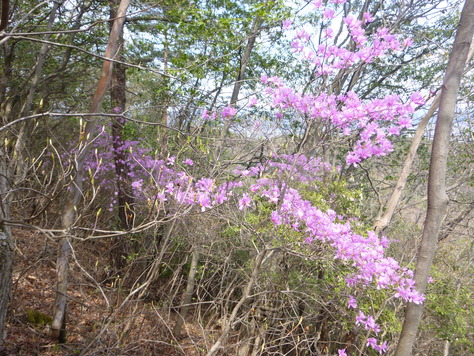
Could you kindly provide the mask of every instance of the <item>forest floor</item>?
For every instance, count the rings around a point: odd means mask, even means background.
[[[138,301],[131,299],[124,303],[127,294],[108,283],[98,283],[94,271],[102,263],[108,263],[100,260],[110,253],[107,243],[101,242],[82,244],[81,251],[74,252],[81,255],[81,262],[88,261],[81,266],[77,261],[70,263],[68,300],[67,343],[58,345],[50,336],[48,321],[52,314],[54,299],[56,243],[42,234],[20,229],[14,229],[16,244],[12,302],[7,328],[6,345],[0,356],[35,355],[150,355],[202,355],[209,346],[209,336],[202,328],[189,323],[185,324],[182,331],[183,337],[178,340],[172,336],[172,328],[177,316],[166,308],[160,308],[159,303]]]

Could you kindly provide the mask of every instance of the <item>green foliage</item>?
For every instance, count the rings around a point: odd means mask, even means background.
[[[423,327],[434,331],[437,337],[441,339],[450,341],[453,349],[458,349],[470,354],[474,352],[474,342],[471,327],[474,322],[474,318],[472,311],[474,307],[472,290],[463,285],[461,281],[449,277],[438,268],[433,268],[432,273],[434,281],[429,287],[427,294],[426,312],[433,320]]]
[[[52,324],[52,319],[50,316],[43,313],[37,310],[29,309],[26,312],[27,321],[32,324],[43,326],[50,325]]]

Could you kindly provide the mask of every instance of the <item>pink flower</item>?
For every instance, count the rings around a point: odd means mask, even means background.
[[[140,180],[132,182],[132,185],[131,183],[132,188],[137,189],[137,190],[141,189],[142,185],[142,182],[143,181]]]
[[[299,40],[300,39],[305,42],[309,41],[311,37],[304,29],[303,29],[296,32],[296,36]]]
[[[370,13],[369,12],[365,12],[363,15],[363,17],[366,23],[369,23],[374,21],[374,19]]]
[[[221,112],[222,117],[226,118],[227,117],[234,117],[236,115],[237,111],[237,109],[233,107],[229,106],[226,106]]]
[[[290,28],[292,23],[291,20],[287,19],[282,22],[282,26],[283,30],[286,30]]]
[[[350,296],[349,297],[348,302],[348,306],[349,308],[353,308],[353,309],[357,308],[357,302],[355,298],[356,297]]]
[[[356,166],[361,160],[362,159],[353,152],[350,152],[346,157],[346,162],[349,166],[352,165]]]
[[[339,349],[338,352],[338,356],[347,356],[346,349],[346,348],[342,349]]]
[[[385,342],[381,343],[383,344],[376,345],[375,344],[374,349],[379,352],[379,354],[381,354],[387,351],[387,343]]]
[[[323,17],[327,19],[333,19],[335,17],[334,13],[335,13],[334,9],[325,8],[323,12],[322,13]]]
[[[194,162],[190,159],[188,158],[184,160],[183,163],[190,166],[193,166]]]
[[[410,300],[411,302],[418,305],[422,304],[425,301],[426,297],[422,294],[420,294],[420,293],[416,291],[411,295]]]
[[[204,192],[200,192],[199,194],[198,192],[197,200],[198,202],[201,206],[201,211],[205,211],[206,208],[210,208],[211,206],[211,202],[208,193]]]
[[[281,225],[282,223],[282,218],[278,213],[277,211],[273,211],[271,215],[271,219],[274,224],[277,225]]]
[[[242,210],[247,207],[250,207],[252,199],[250,197],[247,193],[244,193],[242,197],[239,201],[239,210]]]
[[[333,32],[334,32],[332,28],[327,28],[325,31],[325,36],[328,38],[333,38]]]
[[[374,348],[377,344],[377,339],[372,337],[373,338],[368,338],[367,341],[367,346],[370,346]]]
[[[424,105],[426,101],[425,100],[422,95],[418,92],[415,92],[410,96],[410,100],[417,105]]]
[[[367,319],[365,323],[365,327],[367,330],[371,330],[375,332],[376,333],[380,332],[380,328],[378,324],[376,324],[374,318],[371,316],[367,316]]]
[[[201,178],[196,184],[196,188],[202,191],[209,192],[211,191],[214,185],[214,180],[209,178]]]
[[[252,97],[250,98],[249,107],[252,107],[258,104],[258,99],[256,97]]]
[[[344,21],[348,27],[349,29],[356,27],[358,24],[358,20],[352,16],[350,15],[348,15],[348,16],[344,18]]]
[[[356,325],[360,325],[364,323],[366,319],[366,318],[365,314],[361,311],[359,311],[359,313],[357,317],[356,318]]]
[[[164,192],[159,192],[157,195],[157,199],[161,202],[167,201],[167,200],[166,196]]]

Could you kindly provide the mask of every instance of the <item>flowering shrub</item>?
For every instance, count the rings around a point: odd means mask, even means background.
[[[349,266],[351,272],[344,278],[349,289],[356,286],[390,291],[394,297],[418,304],[423,302],[424,296],[416,292],[411,270],[401,268],[395,259],[385,256],[390,241],[385,237],[379,237],[372,230],[362,234],[354,231],[351,218],[330,209],[322,209],[302,197],[298,187],[309,186],[322,179],[324,172],[335,168],[318,158],[301,155],[279,155],[251,167],[234,169],[232,178],[218,180],[208,177],[195,177],[186,171],[196,164],[188,157],[161,157],[153,153],[152,149],[143,148],[140,141],[126,141],[116,148],[127,157],[128,173],[136,201],[136,209],[184,215],[191,210],[204,212],[224,204],[232,205],[243,214],[251,212],[257,200],[264,201],[270,208],[268,219],[276,228],[282,224],[305,236],[304,242],[308,245],[321,244],[333,253],[334,259]],[[329,123],[341,135],[354,135],[358,138],[346,157],[346,163],[354,165],[373,156],[384,156],[393,149],[389,139],[411,125],[411,116],[416,106],[425,102],[419,93],[414,93],[406,103],[395,94],[384,98],[362,101],[353,90],[337,95],[324,93],[304,94],[284,85],[280,78],[262,76],[261,81],[268,86],[265,92],[271,106],[279,113],[284,111]],[[335,76],[339,71],[374,61],[392,52],[410,45],[410,40],[399,39],[382,27],[370,39],[362,26],[374,20],[367,12],[360,21],[349,15],[343,19],[354,45],[349,50],[329,44],[333,36],[330,25],[326,29],[324,42],[313,49],[309,44],[312,36],[304,29],[297,30],[291,45],[293,52],[316,68],[316,75],[321,77]],[[104,129],[92,143],[96,147],[86,164],[86,169],[95,172],[95,181],[111,195],[110,210],[115,208],[114,158],[113,137]],[[347,307],[358,312],[354,323],[372,334],[366,344],[382,354],[388,346],[376,338],[382,331],[374,317],[359,310],[357,298],[350,294]],[[206,120],[230,120],[237,115],[237,108],[228,106],[219,112],[210,113],[204,110],[201,117]],[[344,0],[329,1],[332,7],[323,7],[321,1],[314,1],[314,5],[320,10],[324,20],[329,21],[339,15],[338,7]],[[292,23],[286,20],[282,26],[289,30]],[[252,97],[251,107],[260,103]],[[340,349],[339,355],[345,354],[345,349]]]
[[[306,236],[305,243],[311,245],[317,241],[326,244],[333,252],[334,258],[348,264],[353,272],[345,278],[348,287],[359,285],[369,288],[393,290],[394,297],[420,304],[424,298],[415,291],[411,271],[402,267],[393,259],[385,255],[390,242],[384,237],[378,237],[374,232],[370,231],[363,235],[354,232],[351,226],[351,220],[330,209],[324,211],[302,198],[299,191],[291,185],[311,184],[321,180],[324,172],[333,168],[318,158],[308,158],[302,155],[282,155],[249,168],[234,170],[235,179],[219,182],[214,179],[204,177],[196,179],[186,172],[173,169],[178,158],[157,159],[150,156],[150,151],[139,147],[138,141],[124,143],[122,148],[127,150],[131,169],[132,187],[141,209],[174,209],[172,214],[183,214],[195,206],[202,212],[225,203],[235,203],[237,208],[242,211],[252,209],[254,200],[262,199],[273,207],[268,218],[275,226],[286,225]],[[111,149],[104,151],[97,151],[93,159],[88,160],[88,169],[98,171],[96,180],[106,189],[112,190],[109,171],[114,171],[113,165],[110,161]],[[360,311],[355,322],[376,335],[381,331],[374,318]],[[378,344],[375,338],[371,338],[367,344],[380,352],[386,349],[385,343]],[[104,147],[104,141],[110,141],[110,136],[104,130],[94,144]],[[354,296],[349,296],[348,308],[357,308],[357,302]],[[192,159],[183,159],[184,165],[191,165]],[[117,204],[112,193],[111,209]],[[109,161],[105,166],[99,162]]]

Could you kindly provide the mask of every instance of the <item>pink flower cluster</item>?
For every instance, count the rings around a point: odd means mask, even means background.
[[[282,117],[281,110],[293,110],[300,114],[313,119],[328,121],[345,135],[355,134],[359,135],[352,150],[347,154],[346,160],[347,164],[354,165],[372,156],[384,156],[394,148],[388,137],[395,135],[399,135],[401,130],[411,126],[411,116],[416,106],[424,104],[422,96],[418,93],[414,93],[407,102],[403,102],[398,95],[389,95],[384,98],[362,101],[355,92],[350,91],[344,94],[336,95],[330,95],[323,93],[312,95],[304,95],[284,85],[281,79],[275,77],[269,78],[263,75],[262,82],[269,85],[265,93],[272,98],[271,106],[279,111],[276,117]],[[340,70],[371,62],[386,55],[390,51],[399,51],[413,42],[408,39],[400,40],[394,35],[389,33],[388,28],[378,28],[371,41],[366,35],[363,25],[374,20],[370,13],[365,13],[362,21],[350,15],[345,16],[343,20],[347,28],[348,33],[355,43],[355,49],[342,48],[329,41],[333,31],[329,24],[326,29],[326,40],[317,45],[308,45],[311,35],[304,30],[298,30],[291,44],[294,52],[299,53],[302,59],[310,63],[315,69],[317,76],[324,77],[336,75]],[[323,7],[321,1],[317,0],[313,3],[327,21],[333,19],[337,10],[337,5],[346,1],[331,1],[334,7]]]
[[[256,197],[263,198],[276,206],[269,219],[276,225],[285,224],[307,235],[305,242],[312,244],[318,241],[326,243],[333,248],[335,259],[348,262],[354,269],[354,273],[346,278],[348,287],[359,285],[381,289],[388,289],[394,291],[395,297],[418,304],[423,303],[424,297],[415,290],[412,271],[401,267],[393,258],[385,256],[385,251],[389,245],[387,237],[379,237],[372,231],[367,231],[367,236],[363,236],[353,232],[349,222],[341,222],[345,217],[338,216],[331,210],[324,212],[312,205],[309,201],[302,199],[298,191],[290,187],[285,181],[265,177],[257,179],[249,188]],[[329,168],[324,165],[318,166],[315,159],[307,159],[302,156],[286,156],[280,157],[280,162],[270,162],[254,167],[251,171],[245,170],[239,171],[243,176],[261,176],[265,172],[270,176],[285,177],[299,181],[314,181],[314,174]],[[360,310],[356,320],[356,325],[362,325],[366,329],[378,334],[381,330],[372,316],[367,316]],[[387,348],[385,343],[377,344],[376,339],[372,338],[368,345],[381,353]],[[357,300],[351,295],[348,305],[351,308],[357,308]],[[277,170],[278,174],[269,174],[273,170]]]
[[[229,119],[234,118],[237,113],[237,108],[229,105],[222,109],[218,112],[210,112],[206,109],[202,112],[201,116],[204,120],[208,121],[212,121],[218,119],[216,118]],[[253,99],[251,103],[253,103],[253,105],[256,105],[256,99]]]
[[[399,41],[397,36],[390,34],[387,28],[379,28],[370,40],[367,36],[364,26],[374,20],[371,14],[366,11],[363,15],[363,19],[359,20],[353,15],[345,15],[342,19],[347,28],[347,32],[355,44],[355,50],[348,49],[338,46],[328,39],[333,39],[333,27],[330,22],[337,17],[338,6],[338,2],[333,2],[333,7],[324,7],[319,2],[316,7],[321,14],[324,20],[330,21],[325,30],[326,40],[315,46],[315,50],[312,46],[307,46],[312,36],[305,30],[297,30],[294,38],[291,44],[293,51],[300,54],[301,58],[315,65],[317,70],[317,75],[334,75],[339,70],[363,63],[371,63],[376,59],[384,56],[390,51],[398,51],[411,44],[408,40]],[[289,29],[291,22],[287,20],[283,22],[283,29]]]
[[[281,110],[293,110],[312,119],[328,121],[337,129],[345,135],[357,134],[358,138],[346,158],[347,164],[355,164],[372,156],[384,156],[393,149],[389,136],[399,135],[402,129],[411,127],[411,117],[416,106],[425,102],[419,93],[413,94],[407,102],[403,103],[398,95],[389,95],[384,98],[365,101],[360,100],[356,93],[350,92],[336,96],[323,93],[316,95],[302,95],[283,85],[278,78],[269,78],[263,77],[262,82],[274,84],[266,89],[272,100],[272,107]]]

